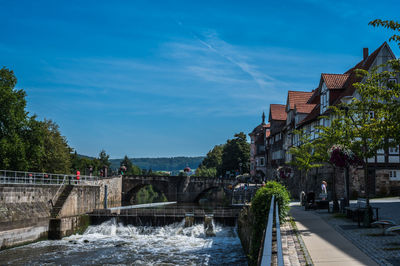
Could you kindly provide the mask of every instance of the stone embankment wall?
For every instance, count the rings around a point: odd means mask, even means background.
[[[244,206],[242,210],[239,215],[238,222],[238,235],[241,241],[242,246],[245,254],[247,255],[250,253],[253,233],[252,230],[254,218],[251,212],[250,207],[251,206]]]
[[[101,209],[104,205],[104,201],[105,185],[107,185],[107,193],[108,195],[107,200],[107,204],[108,208],[121,206],[122,192],[122,177],[116,177],[112,178],[103,179],[96,181],[92,182],[92,185],[95,185],[100,187],[99,201],[97,203],[97,207],[95,208]]]
[[[0,249],[33,241],[47,236],[51,206],[47,203],[57,191],[57,187],[51,186],[34,186],[10,185],[2,185],[0,188]]]
[[[52,207],[48,200],[53,198],[60,186],[44,185],[0,185],[0,249],[22,244],[43,238],[47,238],[49,233],[49,224],[53,223],[50,229],[57,236],[63,237],[77,231],[82,225],[86,225],[86,219],[82,215],[99,208],[103,208],[104,200],[104,185],[108,185],[108,207],[120,206],[122,189],[122,179],[119,177],[100,180],[84,186],[75,186],[68,197],[63,206],[57,219],[51,219],[50,212]],[[56,203],[56,199],[52,201]],[[58,219],[59,221],[53,222]]]

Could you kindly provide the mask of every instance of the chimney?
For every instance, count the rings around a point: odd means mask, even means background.
[[[363,48],[363,59],[364,61],[368,58],[369,54],[368,48]]]

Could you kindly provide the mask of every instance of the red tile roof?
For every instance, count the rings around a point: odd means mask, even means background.
[[[300,104],[296,104],[295,107],[296,112],[300,113],[304,113],[307,114],[311,113],[311,111],[315,108],[316,104],[309,104],[304,103]]]
[[[290,106],[290,109],[294,109],[295,105],[298,104],[306,103],[309,99],[312,96],[313,92],[295,91],[288,91],[288,102]]]
[[[362,77],[358,76],[356,72],[354,71],[357,69],[362,69],[366,70],[370,69],[381,49],[386,45],[387,45],[387,42],[385,42],[371,54],[365,59],[367,60],[363,60],[358,63],[352,68],[345,72],[345,74],[349,74],[349,77],[344,85],[345,89],[333,104],[337,104],[341,98],[345,97],[346,96],[350,96],[354,94],[356,88],[352,85],[355,83],[360,82],[362,81]]]
[[[320,104],[317,104],[311,112],[299,123],[299,125],[303,125],[313,121],[320,115]]]
[[[330,104],[333,105],[337,104],[342,97],[353,95],[355,90],[353,84],[361,81],[363,77],[359,77],[355,72],[356,69],[362,69],[366,70],[370,69],[380,51],[387,43],[385,42],[364,60],[360,61],[353,67],[348,70],[343,74],[322,74],[319,89],[318,87],[308,101],[308,103],[317,103],[320,101],[316,98],[319,98],[320,88],[322,82],[324,79],[328,88],[331,87],[330,89],[343,89],[336,92],[331,95],[330,100]]]
[[[270,120],[278,120],[283,121],[281,120],[286,120],[287,114],[285,108],[286,110],[286,105],[278,104],[271,104],[270,107]]]
[[[346,82],[350,75],[351,74],[329,74],[323,73],[321,76],[321,78],[325,83],[328,89],[343,89]]]

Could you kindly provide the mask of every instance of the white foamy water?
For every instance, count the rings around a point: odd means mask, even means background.
[[[58,241],[44,241],[17,248],[7,250],[0,252],[0,264],[23,265],[101,265],[108,264],[133,265],[247,265],[246,259],[243,253],[240,242],[234,227],[224,227],[217,224],[213,226],[216,237],[206,237],[203,224],[199,224],[184,229],[183,222],[161,227],[134,226],[117,224],[114,219],[99,225],[89,227],[83,235],[74,235]]]

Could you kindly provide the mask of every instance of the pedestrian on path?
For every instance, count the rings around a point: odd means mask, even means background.
[[[327,196],[327,183],[326,181],[322,181],[321,190],[321,196],[322,200],[325,200]]]

